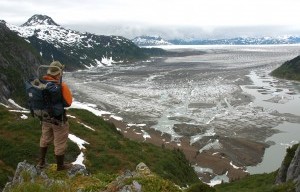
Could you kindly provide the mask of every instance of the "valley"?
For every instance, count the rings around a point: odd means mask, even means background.
[[[101,116],[115,123],[116,127],[128,138],[153,143],[160,146],[170,148],[181,148],[194,167],[203,181],[211,184],[222,181],[235,180],[248,174],[247,167],[256,165],[263,161],[265,149],[280,144],[267,139],[283,131],[276,128],[285,123],[300,124],[299,83],[275,79],[267,74],[286,61],[300,54],[300,46],[276,45],[278,46],[188,46],[184,48],[179,46],[169,46],[161,47],[172,51],[183,52],[192,50],[201,51],[201,54],[177,57],[155,58],[146,62],[114,65],[109,67],[99,67],[65,74],[65,80],[73,91],[76,102],[80,102],[96,110],[107,111]],[[292,139],[285,145],[291,145],[296,140]],[[274,165],[274,170],[280,165]],[[295,132],[300,133],[299,129]]]

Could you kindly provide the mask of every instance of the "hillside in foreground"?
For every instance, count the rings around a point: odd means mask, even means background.
[[[84,163],[88,172],[94,175],[101,174],[112,176],[126,170],[134,170],[139,163],[143,162],[159,177],[169,181],[175,185],[184,186],[199,182],[199,179],[182,152],[176,149],[170,150],[145,143],[133,141],[125,138],[119,133],[113,124],[105,122],[102,118],[98,117],[87,111],[73,109],[68,112],[73,116],[69,118],[70,126],[70,133],[87,142],[83,151],[85,158]],[[8,109],[0,105],[0,144],[0,174],[0,188],[3,188],[9,177],[12,177],[17,164],[25,160],[30,164],[35,165],[38,157],[40,130],[40,125],[38,120],[31,117],[26,118],[20,113],[9,112]],[[65,159],[70,162],[74,162],[79,154],[80,151],[75,143],[69,141]],[[47,155],[48,164],[54,163],[54,157],[53,150],[50,149]],[[93,131],[85,126],[92,127]]]
[[[113,124],[109,123],[87,111],[74,109],[69,110],[70,115],[69,118],[71,130],[71,134],[79,137],[87,143],[83,144],[86,149],[80,151],[75,143],[69,141],[66,159],[70,162],[74,162],[79,154],[83,151],[85,157],[84,164],[86,168],[79,167],[75,172],[55,172],[55,165],[54,156],[50,149],[47,158],[49,165],[43,173],[39,171],[32,171],[37,160],[38,156],[38,144],[40,133],[40,128],[39,121],[31,117],[25,118],[26,115],[16,112],[9,111],[10,109],[0,105],[0,114],[2,118],[0,120],[0,158],[0,176],[0,188],[3,188],[6,182],[10,181],[8,177],[14,178],[15,183],[9,191],[78,191],[79,188],[83,191],[121,191],[125,186],[130,188],[139,186],[146,191],[156,192],[161,191],[187,191],[185,192],[208,191],[258,191],[295,191],[295,184],[291,181],[277,185],[275,183],[277,172],[266,174],[252,175],[240,180],[230,183],[218,185],[213,188],[206,185],[199,181],[193,169],[180,150],[170,150],[141,142],[132,141],[123,137],[117,130]],[[285,166],[289,166],[294,158],[297,147],[293,149],[289,149],[288,154],[284,161]],[[149,172],[141,175],[136,167],[142,162],[149,167]],[[14,175],[14,171],[19,163],[18,169],[23,166],[25,168]],[[20,183],[17,181],[24,181]]]

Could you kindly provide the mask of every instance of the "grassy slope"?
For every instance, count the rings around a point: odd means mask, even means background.
[[[87,111],[73,109],[68,112],[77,117],[76,119],[70,118],[70,132],[91,144],[86,145],[86,165],[88,170],[93,174],[116,174],[125,169],[134,170],[136,165],[141,162],[146,163],[150,168],[154,172],[165,179],[169,179],[179,185],[184,185],[198,182],[198,178],[181,151],[163,149],[150,144],[136,142],[124,138],[116,129],[114,125],[106,123],[103,119],[98,117]],[[31,117],[25,120],[20,118],[21,114],[9,112],[7,109],[0,105],[0,168],[0,187],[1,189],[7,180],[7,176],[11,176],[18,162],[22,161],[26,159],[29,163],[35,164],[38,157],[40,131],[40,125],[38,120]],[[79,153],[77,145],[68,141],[68,149],[66,157],[67,161],[74,161]],[[49,163],[55,163],[54,158],[53,149],[50,149],[47,157]],[[79,121],[90,126],[97,131],[90,130],[77,122]]]
[[[264,174],[260,174],[247,176],[246,178],[230,183],[223,184],[215,186],[216,191],[219,192],[270,192],[281,192],[292,191],[295,187],[293,183],[288,183],[281,185],[276,185],[274,184],[277,173],[278,172],[272,172],[274,173]]]
[[[7,177],[13,175],[15,169],[18,162],[22,161],[27,160],[27,162],[35,164],[37,162],[39,149],[39,140],[41,131],[41,127],[37,119],[30,118],[25,120],[20,118],[21,114],[10,112],[0,104],[0,166],[0,189],[8,181]],[[66,159],[69,161],[74,161],[79,153],[77,145],[71,142],[68,142],[68,149]],[[54,162],[54,156],[53,147],[51,147],[48,153],[47,158],[49,162]]]
[[[150,168],[154,172],[163,178],[168,179],[180,185],[198,183],[197,177],[182,153],[177,150],[168,150],[160,148],[150,144],[136,142],[124,138],[116,129],[114,125],[106,123],[103,119],[96,116],[86,111],[73,109],[68,112],[77,118],[76,119],[70,118],[71,132],[91,144],[85,145],[87,149],[85,153],[86,159],[85,163],[89,171],[94,175],[93,182],[99,181],[97,187],[103,187],[121,171],[127,169],[134,170],[136,165],[140,162],[145,162]],[[40,134],[40,128],[39,121],[30,117],[26,121],[20,118],[21,114],[9,112],[7,109],[0,105],[0,188],[2,188],[7,180],[7,176],[12,176],[17,163],[26,159],[29,162],[35,164],[38,156],[38,145]],[[215,189],[206,187],[201,184],[197,184],[188,192],[198,191],[205,188],[204,191],[231,192],[239,191],[248,192],[273,191],[282,192],[294,189],[294,185],[290,183],[278,186],[274,185],[275,178],[277,173],[275,172],[268,174],[252,175],[238,181],[215,186]],[[68,142],[67,161],[74,161],[79,153],[78,147],[73,142]],[[153,186],[152,181],[140,180],[141,183],[145,182],[145,186],[154,187],[161,182],[166,182],[158,179]],[[48,163],[55,163],[53,156],[52,148],[48,154]],[[76,178],[68,182],[81,183],[85,178]],[[90,126],[96,130],[95,132],[78,123],[78,121]],[[42,186],[39,185],[35,186],[26,186],[39,188]]]
[[[84,127],[73,120],[70,121],[72,132],[76,135],[80,135],[80,137],[91,144],[86,145],[87,150],[86,154],[87,160],[85,163],[90,171],[94,173],[99,171],[107,173],[115,173],[121,170],[129,169],[134,170],[136,165],[141,162],[146,163],[152,171],[164,178],[169,179],[179,185],[190,184],[199,181],[193,169],[185,158],[184,154],[180,151],[175,149],[171,150],[164,149],[150,144],[133,141],[123,137],[116,129],[113,124],[109,124],[102,119],[94,115],[87,111],[79,110],[73,110],[69,111],[78,118],[76,120],[81,121],[95,129],[97,131],[94,132]]]

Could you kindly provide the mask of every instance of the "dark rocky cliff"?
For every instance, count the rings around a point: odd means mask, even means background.
[[[276,184],[279,184],[284,183],[290,181],[294,182],[296,185],[296,192],[300,192],[300,145],[298,144],[299,145],[295,145],[287,150],[287,154],[278,172],[278,174],[276,180]]]
[[[20,104],[24,104],[25,93],[24,86],[23,82],[35,73],[38,65],[42,64],[42,59],[34,48],[30,44],[13,32],[6,26],[4,21],[1,21],[0,24],[0,102],[7,103],[7,99],[11,98],[15,100]]]

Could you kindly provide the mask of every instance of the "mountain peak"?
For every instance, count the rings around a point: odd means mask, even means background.
[[[163,39],[162,37],[158,36],[148,36],[142,35],[144,36],[139,36],[131,40],[137,45],[140,46],[146,46],[163,45],[170,45],[171,43]]]
[[[25,23],[21,25],[22,27],[27,26],[45,25],[52,25],[59,26],[58,24],[54,22],[52,18],[46,15],[34,14],[36,15],[34,15],[30,18]]]

